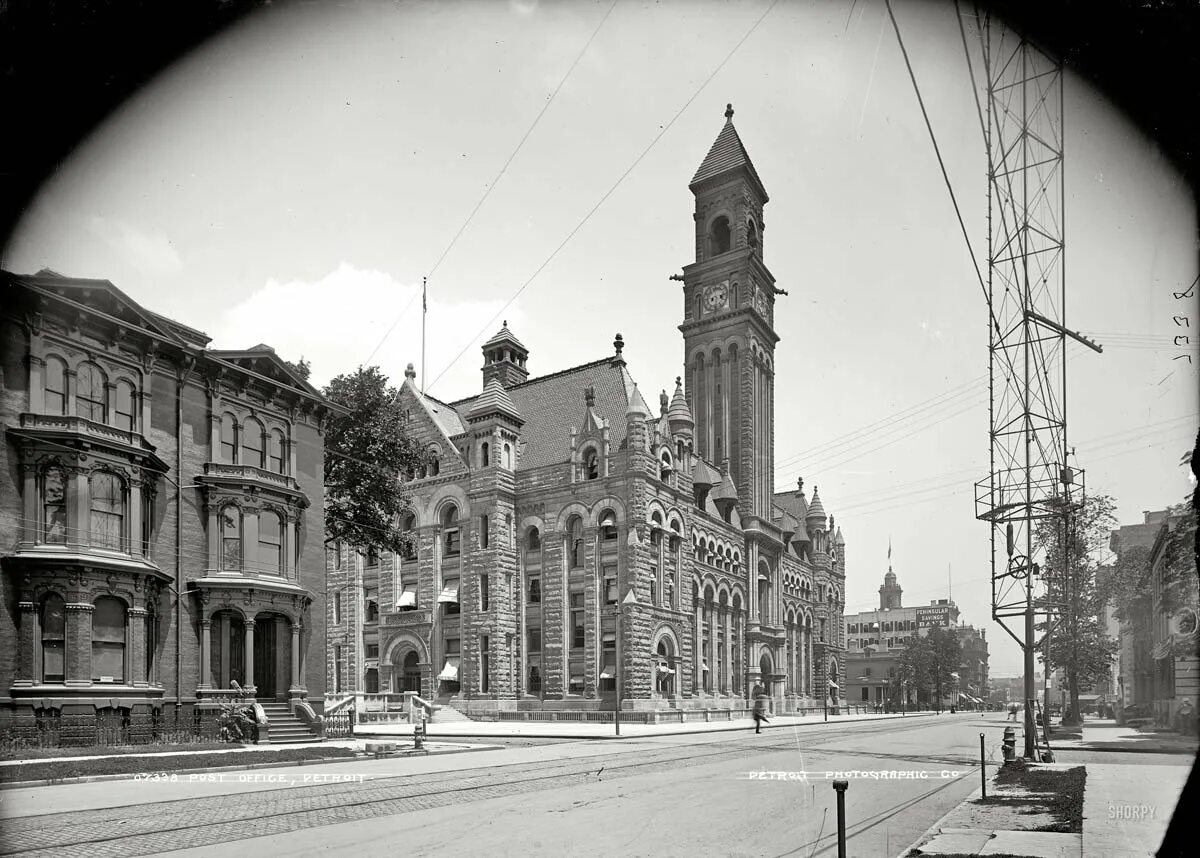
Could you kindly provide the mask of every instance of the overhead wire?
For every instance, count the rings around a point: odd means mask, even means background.
[[[534,271],[483,326],[434,379],[428,388],[433,388],[479,339],[485,335],[508,308],[517,299],[585,225],[673,126],[756,30],[780,0],[773,0],[770,4],[673,116],[659,131],[650,142],[593,206]]]
[[[513,161],[517,156],[591,45],[616,6],[618,0],[613,0],[585,43],[509,156],[468,215],[442,252],[426,276],[426,281],[430,280],[502,178]],[[418,294],[414,294],[363,364],[368,364],[390,336],[399,322],[415,301]]]

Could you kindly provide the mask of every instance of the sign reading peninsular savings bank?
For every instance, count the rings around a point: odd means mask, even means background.
[[[916,607],[916,623],[918,628],[941,627],[948,627],[950,623],[950,608],[948,605]]]

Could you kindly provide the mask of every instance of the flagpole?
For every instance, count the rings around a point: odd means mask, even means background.
[[[427,278],[423,276],[422,297],[422,330],[421,343],[422,347],[421,360],[421,392],[423,396],[425,391],[426,363],[426,325],[427,303]]]

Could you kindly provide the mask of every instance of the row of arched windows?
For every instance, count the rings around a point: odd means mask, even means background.
[[[248,417],[240,423],[234,413],[224,412],[221,419],[219,459],[221,463],[247,465],[281,474],[288,473],[288,457],[286,451],[286,437],[280,429],[274,428],[268,432],[260,421],[253,417]]]
[[[130,432],[137,431],[136,385],[126,378],[119,378],[112,386],[110,395],[108,376],[101,367],[91,361],[83,361],[74,370],[74,415],[99,423],[111,425]],[[71,375],[66,360],[51,355],[45,359],[43,382],[44,406],[45,413],[51,415],[67,415],[70,401],[69,386]]]
[[[51,544],[66,544],[70,542],[83,542],[92,547],[126,552],[130,551],[131,535],[129,531],[129,492],[127,482],[118,474],[104,470],[92,471],[85,484],[88,495],[88,519],[86,523],[72,523],[73,516],[67,497],[68,476],[64,467],[52,464],[42,471],[39,492],[41,503],[39,530],[39,542]],[[149,520],[148,499],[143,498],[143,542],[149,542]]]

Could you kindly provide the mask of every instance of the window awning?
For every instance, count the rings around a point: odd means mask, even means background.
[[[706,672],[709,671],[709,666],[708,666],[706,661],[702,661],[701,670]]]
[[[605,633],[602,638],[602,642],[605,643],[615,642],[616,638],[615,633]]]
[[[580,674],[572,674],[570,677],[570,683],[575,684],[582,684],[584,680],[584,676]]]
[[[415,607],[416,605],[416,595],[415,588],[411,586],[405,586],[396,605],[397,609]]]
[[[438,603],[459,603],[458,590],[458,581],[446,583],[438,599]]]
[[[836,689],[840,687],[837,683],[831,680],[829,683],[829,687],[833,689]]]
[[[615,675],[610,667],[606,667],[600,674],[600,679],[613,679]]]
[[[458,677],[459,657],[447,657],[445,664],[441,672],[437,678],[442,681],[457,681]]]
[[[665,664],[658,664],[658,672],[661,674],[669,674],[674,672],[670,667]]]

